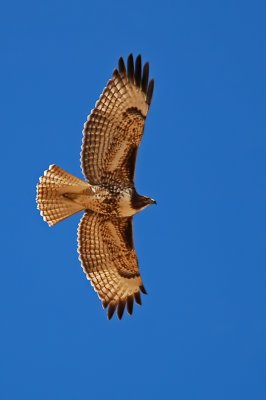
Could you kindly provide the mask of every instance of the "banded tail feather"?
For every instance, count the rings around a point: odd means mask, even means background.
[[[48,224],[50,226],[54,225],[76,213],[81,211],[85,208],[65,196],[66,193],[79,193],[86,189],[88,185],[87,183],[69,173],[54,164],[49,166],[48,170],[45,171],[43,176],[39,178],[39,182],[37,185],[37,195],[36,199],[38,208],[43,218]]]

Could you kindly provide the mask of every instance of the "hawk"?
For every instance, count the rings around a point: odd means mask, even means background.
[[[131,53],[128,58],[126,67],[123,58],[119,58],[118,69],[114,70],[112,77],[108,82],[95,106],[84,125],[81,158],[81,168],[86,181],[81,180],[55,165],[51,165],[40,179],[37,188],[37,206],[44,220],[51,226],[80,211],[85,211],[78,226],[78,253],[84,271],[98,295],[104,308],[108,308],[108,319],[111,319],[116,309],[118,318],[122,318],[125,307],[130,315],[133,311],[133,303],[141,304],[140,292],[147,294],[140,275],[137,256],[134,247],[132,225],[133,215],[150,205],[157,202],[151,198],[137,194],[134,184],[134,177],[137,152],[142,138],[146,117],[150,106],[154,87],[154,80],[149,80],[149,63],[142,66],[141,55],[136,56],[135,63]]]

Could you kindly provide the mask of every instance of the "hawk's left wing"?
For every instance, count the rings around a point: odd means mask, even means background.
[[[78,250],[83,269],[101,300],[104,307],[108,307],[108,318],[111,319],[117,307],[117,316],[121,320],[126,304],[128,313],[132,315],[134,298],[138,304],[141,304],[140,292],[146,293],[139,271],[137,258],[133,243],[132,224],[132,217],[128,218],[111,218],[107,216],[94,213],[86,212],[82,218],[79,225],[78,236],[79,245]]]

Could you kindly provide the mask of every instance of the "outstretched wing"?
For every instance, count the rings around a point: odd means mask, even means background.
[[[83,269],[101,300],[104,307],[108,307],[108,318],[111,319],[116,309],[118,317],[121,320],[126,304],[128,313],[132,315],[134,298],[138,304],[141,304],[140,292],[146,293],[140,276],[137,258],[134,247],[132,229],[132,217],[128,218],[113,218],[95,213],[86,212],[80,222],[78,232],[78,250]]]
[[[136,155],[142,137],[146,117],[148,112],[152,97],[154,85],[154,81],[149,79],[149,65],[147,62],[142,69],[141,56],[139,55],[134,62],[132,54],[128,57],[127,64],[127,70],[122,58],[119,59],[119,70],[115,69],[111,78],[84,125],[81,158],[81,165],[84,176],[93,184],[100,184],[114,182],[127,185],[133,184],[135,167]]]

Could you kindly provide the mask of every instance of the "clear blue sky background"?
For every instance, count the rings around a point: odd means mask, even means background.
[[[264,1],[123,1],[27,1],[10,1],[2,5],[0,18],[1,68],[1,198],[0,361],[0,398],[4,400],[26,399],[43,400],[123,399],[242,400],[247,399],[264,400],[266,396],[266,271],[266,185],[266,117],[266,84],[265,32],[266,6]],[[135,218],[135,240],[144,282],[150,295],[143,298],[143,307],[135,307],[134,316],[108,321],[97,297],[80,268],[76,250],[76,232],[79,214],[51,229],[41,219],[35,205],[35,184],[49,164],[55,163],[80,177],[79,156],[83,123],[110,76],[120,55],[127,56],[130,52],[142,54],[144,59],[150,61],[151,73],[156,82],[154,97],[138,159],[136,183],[139,192],[157,198],[158,206],[149,208]]]

